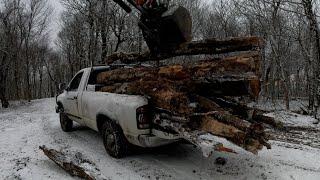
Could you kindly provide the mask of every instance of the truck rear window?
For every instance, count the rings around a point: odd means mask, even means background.
[[[92,72],[91,73],[89,78],[88,85],[98,85],[97,80],[98,73],[99,75],[100,73],[108,71],[108,69],[102,69],[100,70],[96,70]]]

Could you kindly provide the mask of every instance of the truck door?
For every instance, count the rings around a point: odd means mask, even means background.
[[[69,85],[67,89],[66,97],[67,101],[67,105],[65,108],[65,112],[70,115],[71,115],[71,119],[76,121],[82,124],[81,119],[79,116],[78,103],[79,89],[80,84],[81,80],[83,77],[84,72],[79,72],[72,80]]]

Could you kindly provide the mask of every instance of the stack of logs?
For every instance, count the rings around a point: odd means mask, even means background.
[[[147,53],[142,55],[117,53],[108,57],[107,62],[111,63],[118,60],[124,63],[129,63],[142,62],[167,59],[169,57],[185,55],[214,54],[229,53],[239,51],[237,55],[202,60],[198,60],[193,63],[172,65],[157,67],[132,66],[131,68],[122,68],[100,73],[97,78],[97,83],[106,85],[100,91],[113,93],[135,95],[142,95],[148,97],[150,105],[161,117],[154,121],[155,124],[161,125],[161,121],[166,121],[178,123],[185,130],[189,132],[197,131],[210,133],[216,136],[223,137],[246,150],[256,154],[260,150],[265,146],[269,149],[268,138],[264,130],[263,124],[267,124],[275,126],[279,125],[272,119],[263,115],[263,112],[246,106],[244,102],[239,101],[239,99],[250,99],[254,100],[258,98],[260,91],[260,62],[261,56],[259,50],[262,44],[260,39],[255,37],[247,38],[233,38],[225,40],[210,40],[186,43],[179,49],[169,55],[164,55],[153,57]],[[180,134],[176,128],[166,127]]]

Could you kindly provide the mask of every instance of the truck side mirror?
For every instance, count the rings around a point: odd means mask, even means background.
[[[60,83],[59,86],[59,91],[61,92],[65,90],[69,91],[68,90],[68,88],[67,88],[65,83]]]

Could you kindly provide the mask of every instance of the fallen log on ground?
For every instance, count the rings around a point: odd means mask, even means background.
[[[88,180],[106,180],[107,178],[102,175],[100,171],[95,165],[95,164],[89,161],[90,160],[83,159],[82,154],[78,153],[74,155],[68,155],[64,153],[57,151],[53,149],[49,149],[45,146],[40,146],[39,149],[43,151],[45,155],[59,166],[70,174],[70,175],[79,177]]]
[[[131,64],[139,62],[156,61],[162,60],[174,57],[188,55],[201,55],[205,54],[209,55],[222,54],[240,51],[249,51],[253,50],[258,49],[264,44],[261,39],[257,37],[244,37],[242,38],[231,38],[223,40],[211,39],[189,42],[182,44],[178,49],[173,52],[169,54],[163,54],[156,57],[153,56],[148,52],[141,54],[136,54],[116,53],[111,55],[106,58],[106,64],[110,64],[116,61],[121,61],[119,62]]]

